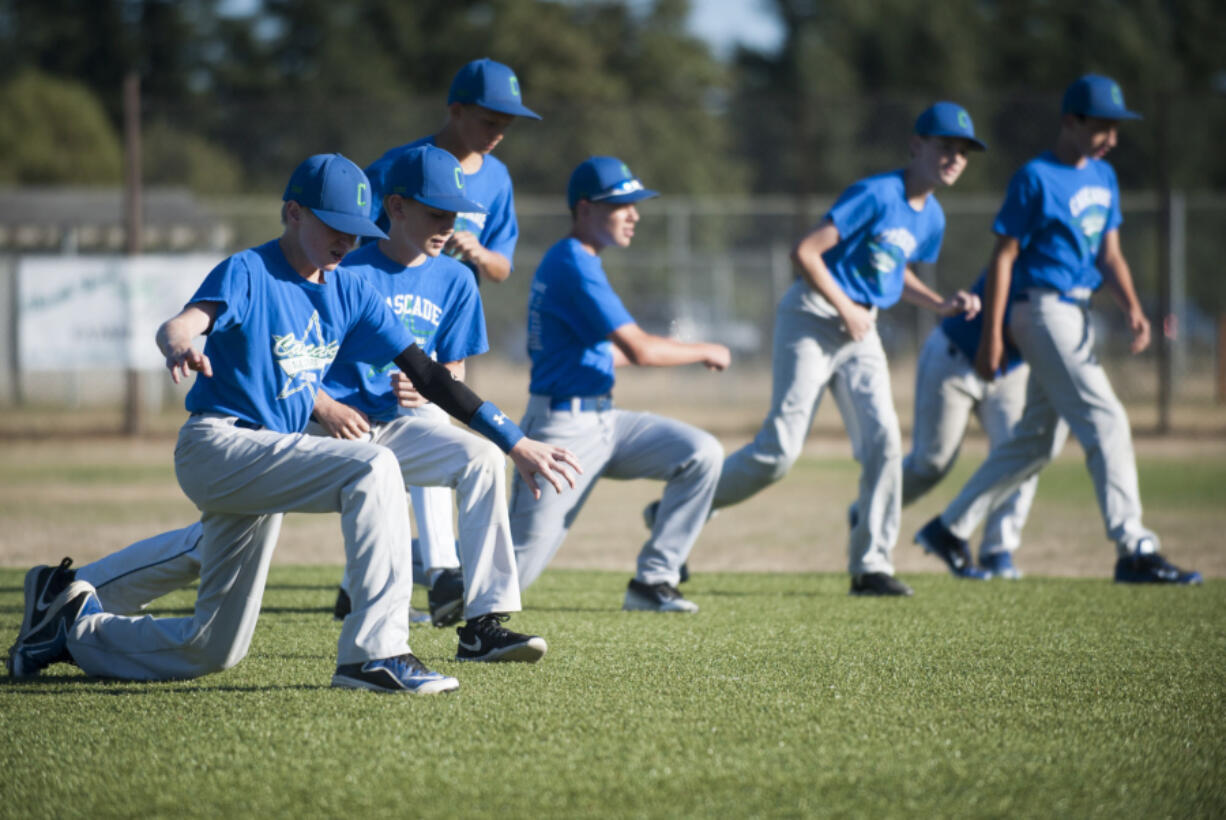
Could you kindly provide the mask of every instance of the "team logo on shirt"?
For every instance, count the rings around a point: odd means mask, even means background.
[[[907,260],[914,252],[918,242],[907,228],[889,228],[875,235],[868,242],[869,263],[870,271],[866,272],[873,277],[878,277],[891,274],[905,266]]]
[[[312,313],[300,340],[293,332],[282,335],[273,334],[273,356],[287,378],[277,398],[284,399],[306,389],[314,397],[321,376],[335,358],[339,347],[339,340],[326,341],[323,336],[322,326],[317,311]]]
[[[1083,252],[1092,255],[1097,253],[1108,218],[1112,201],[1112,194],[1109,188],[1102,186],[1083,186],[1069,200],[1069,209],[1081,243]]]
[[[464,231],[469,231],[479,237],[484,230],[488,215],[483,213],[471,212],[460,212],[456,214],[455,227],[455,232]]]

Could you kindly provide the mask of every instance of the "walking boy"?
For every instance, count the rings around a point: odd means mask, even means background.
[[[367,171],[376,194],[375,221],[382,228],[388,228],[387,216],[381,211],[381,199],[388,191],[386,175],[397,158],[408,150],[426,144],[434,145],[447,151],[457,158],[463,170],[469,198],[481,204],[484,211],[461,212],[457,217],[455,232],[445,251],[464,262],[479,279],[483,277],[495,282],[502,282],[510,275],[518,231],[511,179],[505,164],[491,154],[517,117],[541,120],[540,116],[523,104],[518,78],[509,66],[484,58],[466,64],[453,79],[447,98],[447,121],[439,132],[390,150],[369,166]]]
[[[770,411],[754,440],[725,460],[712,507],[717,509],[743,501],[784,476],[799,456],[824,390],[830,386],[862,467],[855,520],[848,539],[852,595],[911,595],[913,590],[893,577],[892,554],[901,518],[901,438],[890,387],[887,360],[875,325],[876,313],[902,299],[944,315],[977,313],[980,300],[963,290],[945,300],[925,285],[911,269],[912,262],[936,262],[946,221],[934,194],[937,188],[954,184],[965,167],[970,150],[984,150],[966,110],[951,102],[938,102],[919,115],[911,142],[911,160],[905,168],[860,180],[843,193],[817,228],[800,240],[792,254],[801,274],[778,306],[773,347],[773,385]]]
[[[1103,158],[1116,144],[1120,120],[1140,118],[1126,107],[1118,84],[1106,76],[1084,75],[1066,89],[1055,148],[1031,160],[1015,174],[993,227],[998,239],[987,272],[984,321],[975,366],[981,378],[996,378],[1005,354],[1005,307],[1009,307],[1008,333],[1030,366],[1025,411],[1010,440],[995,448],[943,514],[927,522],[915,540],[954,568],[967,562],[966,537],[1017,486],[1045,466],[1058,450],[1059,419],[1063,419],[1083,446],[1108,538],[1117,545],[1116,582],[1199,584],[1200,573],[1178,569],[1160,554],[1158,536],[1143,526],[1134,452],[1128,418],[1093,350],[1093,328],[1089,318],[1089,299],[1105,279],[1126,315],[1133,335],[1132,352],[1139,353],[1149,345],[1150,327],[1137,298],[1129,267],[1120,248],[1119,229],[1122,222],[1116,173]]]
[[[531,585],[551,561],[599,477],[618,479],[649,478],[667,482],[650,536],[639,554],[637,570],[627,589],[623,609],[665,612],[696,612],[698,607],[677,591],[680,569],[706,520],[723,453],[716,438],[686,424],[654,415],[615,408],[612,399],[615,365],[668,366],[698,363],[717,371],[728,367],[731,353],[721,344],[679,342],[642,331],[608,281],[599,257],[604,248],[630,246],[639,217],[635,203],[659,194],[646,188],[621,160],[598,155],[581,163],[570,176],[567,199],[572,212],[572,231],[547,252],[534,275],[528,309],[528,349],[531,359],[530,397],[522,425],[533,436],[575,452],[585,465],[585,475],[578,479],[577,492],[532,503],[527,485],[517,479],[512,490],[511,525],[522,590]]]
[[[994,381],[985,381],[975,372],[974,361],[981,331],[982,313],[970,320],[963,315],[949,316],[933,329],[918,356],[914,403],[912,448],[903,461],[902,504],[904,508],[923,496],[944,478],[956,460],[973,412],[988,436],[991,449],[1009,439],[1023,412],[1029,369],[1014,345],[1007,343],[1000,374]],[[977,566],[968,561],[950,569],[955,576],[970,579],[1019,579],[1022,574],[1013,561],[1038,483],[1037,475],[1025,480],[986,520]],[[1067,435],[1067,426],[1060,422],[1054,449],[1060,450]],[[978,296],[983,294],[984,279],[982,275],[971,290]]]
[[[559,449],[528,440],[492,404],[484,403],[423,353],[366,281],[337,268],[358,235],[384,236],[369,220],[369,183],[359,168],[338,153],[307,158],[290,177],[281,214],[286,228],[279,239],[232,256],[212,271],[187,306],[158,329],[157,340],[175,382],[192,371],[200,373],[185,402],[192,415],[180,431],[175,457],[179,485],[201,510],[200,585],[193,618],[130,618],[102,612],[93,587],[86,580],[67,581],[68,566],[34,568],[25,579],[25,620],[17,642],[9,651],[8,668],[15,677],[30,677],[56,661],[72,661],[93,676],[143,680],[188,679],[231,667],[245,656],[257,619],[268,568],[284,512],[341,512],[353,610],[342,626],[333,686],[425,694],[456,689],[456,679],[427,670],[410,652],[407,640],[410,573],[398,539],[408,526],[402,479],[393,453],[380,445],[301,434],[314,407],[316,387],[335,360],[395,361],[424,394],[507,450],[530,481],[540,474],[558,488],[574,458]],[[192,348],[193,339],[208,334],[203,353]]]

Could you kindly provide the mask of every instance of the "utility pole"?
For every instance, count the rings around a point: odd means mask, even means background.
[[[141,163],[140,86],[140,76],[134,69],[125,74],[123,85],[124,143],[125,147],[124,214],[126,241],[125,252],[129,259],[141,254],[143,219],[141,193],[142,180]],[[131,436],[140,435],[144,428],[144,409],[141,371],[130,361],[126,371],[126,392],[124,422],[124,434]]]

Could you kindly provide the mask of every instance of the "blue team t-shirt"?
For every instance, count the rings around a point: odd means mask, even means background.
[[[967,319],[964,313],[944,318],[940,325],[942,332],[966,357],[969,361],[974,362],[980,341],[984,314],[981,312],[972,319]],[[1019,350],[1006,340],[1004,351],[1004,358],[1000,371],[1002,375],[1009,372],[1022,363],[1023,359]],[[982,297],[986,286],[986,273],[982,273],[971,288],[972,292]],[[1008,325],[1010,307],[1007,303],[1004,325]]]
[[[945,225],[943,210],[934,196],[929,195],[922,209],[917,212],[907,203],[903,170],[896,170],[860,180],[844,191],[826,215],[839,232],[839,242],[822,256],[834,279],[853,301],[883,308],[890,307],[901,298],[905,267],[912,262],[935,262],[938,257]]]
[[[339,268],[326,274],[323,283],[308,282],[290,266],[276,240],[229,257],[210,272],[189,303],[212,302],[220,304],[203,350],[211,362],[213,377],[197,377],[185,400],[188,412],[221,412],[281,433],[302,432],[313,409],[316,391],[334,361],[352,358],[387,362],[414,342],[376,293],[363,280]]]
[[[449,257],[426,257],[426,262],[407,268],[384,255],[376,243],[364,246],[347,255],[343,262],[344,269],[368,282],[390,308],[394,315],[424,352],[441,362],[459,361],[489,350],[480,294],[471,274],[464,265]],[[330,397],[356,408],[378,421],[389,421],[398,414],[398,404],[391,387],[391,371],[397,367],[387,359],[338,362],[328,373],[323,386]]]
[[[610,392],[615,380],[611,342],[607,338],[614,330],[635,321],[609,283],[599,257],[586,251],[576,239],[566,238],[555,244],[545,254],[533,278],[528,305],[528,334],[527,347],[531,362],[530,393],[560,397],[605,395]]]
[[[1045,152],[1022,167],[1013,177],[993,227],[994,233],[1018,239],[1021,251],[1012,268],[1011,296],[1029,288],[1045,288],[1084,298],[1101,286],[1102,277],[1096,265],[1104,234],[1122,225],[1117,177],[1109,162],[1091,158],[1080,168],[1061,163],[1052,152]]]
[[[457,213],[455,231],[470,231],[478,237],[483,247],[501,254],[512,261],[519,234],[511,179],[505,164],[491,154],[485,154],[481,168],[475,174],[465,174],[465,196],[487,208],[487,213]],[[389,221],[382,208],[383,198],[388,194],[386,177],[395,160],[413,148],[425,145],[435,145],[435,136],[429,136],[388,151],[365,170],[373,190],[372,218],[385,233],[389,228]]]

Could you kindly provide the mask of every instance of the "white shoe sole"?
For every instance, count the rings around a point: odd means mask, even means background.
[[[457,679],[448,677],[426,683],[413,689],[391,689],[362,680],[334,673],[331,684],[335,688],[361,689],[383,693],[395,694],[426,695],[450,692],[459,689],[459,683]]]
[[[546,653],[548,648],[546,641],[542,638],[534,636],[524,643],[492,650],[478,657],[462,657],[457,654],[455,660],[470,662],[517,662],[534,663],[540,660]]]
[[[663,613],[682,613],[693,614],[699,611],[698,605],[685,599],[679,599],[665,604],[661,604],[635,595],[627,594],[623,604],[623,611],[645,611]]]

